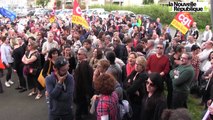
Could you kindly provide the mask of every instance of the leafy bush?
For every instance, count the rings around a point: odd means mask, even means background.
[[[107,4],[103,6],[97,5],[91,6],[91,8],[96,8],[100,7],[105,9],[106,11],[119,10],[129,10],[135,13],[136,14],[145,14],[150,16],[154,19],[159,18],[157,17],[161,18],[161,22],[165,24],[170,24],[173,19],[177,13],[173,12],[169,12],[169,10],[168,6],[164,5],[159,5],[153,4],[153,5],[135,6],[122,6],[111,4]],[[199,29],[205,29],[205,27],[207,24],[211,25],[211,22],[210,11],[208,12],[201,12],[191,13],[191,14],[193,17],[194,21],[196,21]]]

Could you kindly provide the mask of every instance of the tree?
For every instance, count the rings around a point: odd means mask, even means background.
[[[44,8],[46,5],[47,7],[47,3],[48,4],[50,0],[36,0],[36,5],[42,6]]]
[[[144,4],[153,4],[154,2],[154,0],[144,0],[143,3]]]
[[[56,3],[56,5],[58,9],[61,8],[62,3],[61,0],[57,0]]]

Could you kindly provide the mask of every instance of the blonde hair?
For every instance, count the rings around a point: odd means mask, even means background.
[[[37,49],[38,45],[39,44],[35,41],[32,40],[28,42],[30,43],[32,49]]]
[[[143,69],[146,69],[147,60],[146,59],[144,56],[139,56],[136,58],[136,62],[141,65],[142,65]]]

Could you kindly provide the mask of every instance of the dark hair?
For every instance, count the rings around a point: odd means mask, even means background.
[[[159,102],[164,102],[166,101],[163,94],[163,80],[159,73],[155,72],[152,73],[148,75],[149,78],[152,82],[155,88],[156,88],[154,92],[150,98],[149,96],[149,99],[144,106],[145,111],[149,111],[153,109],[155,109],[155,108]],[[144,97],[143,101],[147,100],[146,99],[146,97]],[[148,93],[147,96],[148,98]]]
[[[68,64],[68,62],[64,56],[59,56],[55,61],[54,68],[59,69],[64,66]]]
[[[174,52],[177,53],[177,52],[182,53],[184,48],[182,45],[177,45],[179,46],[174,47]]]
[[[32,36],[27,39],[29,40],[30,39],[34,41],[36,41],[36,39]]]
[[[111,75],[106,73],[101,74],[103,75],[98,76],[96,80],[94,82],[94,86],[95,90],[101,94],[108,95],[109,95],[113,92],[115,88],[116,82],[115,78]]]
[[[132,41],[133,40],[129,37],[125,37],[125,39],[124,37],[126,45],[127,43],[131,43]]]
[[[1,38],[2,42],[5,42],[7,38],[6,36],[2,36]]]
[[[100,48],[96,48],[97,50],[97,59],[99,59],[103,58],[103,53],[101,49]]]
[[[211,51],[208,57],[209,62],[211,59],[211,54],[213,54],[213,51]]]
[[[54,48],[50,49],[50,50],[48,54],[48,58],[52,58],[52,54],[55,52],[59,53],[58,54],[58,56],[60,56],[60,52],[57,48]]]
[[[108,61],[109,59],[110,64],[115,64],[115,60],[116,56],[114,52],[115,51],[109,51],[106,53],[106,57]]]
[[[194,51],[201,48],[199,46],[195,44],[196,45],[192,45],[191,50],[192,51]]]
[[[65,34],[63,37],[62,35],[62,40],[67,41],[67,36]]]
[[[90,39],[87,39],[83,41],[83,43],[87,43],[91,45],[92,43]]]
[[[156,88],[155,92],[154,93],[154,94],[157,93],[161,94],[163,92],[164,88],[163,80],[160,74],[156,72],[152,72],[154,73],[149,74],[149,77],[152,82]]]
[[[169,109],[165,109],[162,114],[161,119],[164,120],[192,120],[191,116],[189,112],[186,108],[180,108],[176,109],[173,109],[175,110]]]
[[[138,43],[135,48],[136,53],[137,52],[139,52],[143,53],[143,49],[144,49],[142,45],[142,43]]]

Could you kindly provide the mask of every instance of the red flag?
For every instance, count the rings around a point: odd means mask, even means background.
[[[73,14],[72,17],[72,23],[79,24],[83,26],[88,29],[89,27],[89,26],[86,20],[81,16],[82,14],[81,7],[80,9],[78,2],[77,4],[77,0],[74,0]]]
[[[82,13],[81,8],[80,9],[78,2],[77,4],[77,0],[74,0],[73,14],[73,15],[80,16],[81,16]]]
[[[191,26],[194,20],[193,19],[191,15],[189,14],[191,13],[185,12],[179,12],[175,17],[171,23],[173,26],[179,30],[184,34],[186,34],[186,33]]]

